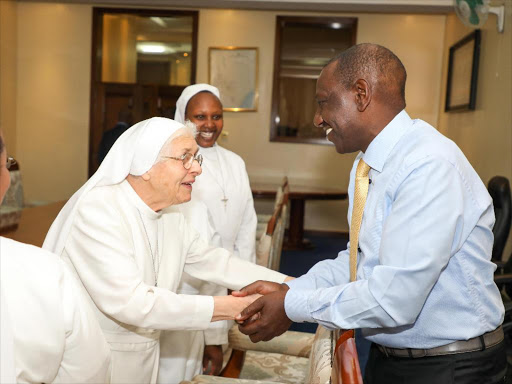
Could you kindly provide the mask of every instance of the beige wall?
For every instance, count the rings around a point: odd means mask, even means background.
[[[89,123],[89,106],[92,14],[90,6],[78,5],[18,2],[17,45],[17,155],[21,163],[24,182],[25,199],[29,202],[40,201],[56,201],[69,198],[73,192],[79,188],[87,178]]]
[[[491,15],[482,30],[481,50],[480,55],[476,110],[456,113],[444,113],[445,91],[447,74],[448,48],[471,31],[457,20],[457,16],[449,16],[446,23],[445,52],[442,81],[443,87],[443,93],[440,101],[439,130],[458,144],[482,179],[486,184],[495,175],[505,176],[512,181],[512,1],[506,1],[506,16],[504,33],[497,33],[496,28],[496,17]],[[507,259],[512,251],[512,238],[509,237],[508,245],[503,256]]]
[[[3,132],[9,155],[16,157],[16,71],[17,31],[17,3],[13,1],[0,1],[0,128]]]
[[[91,45],[91,5],[82,5],[22,2],[18,4],[18,21],[17,148],[23,168],[27,201],[55,201],[69,197],[87,178],[90,61]],[[230,135],[220,141],[222,145],[243,155],[252,181],[279,180],[286,174],[294,182],[347,188],[349,172],[354,155],[338,155],[332,146],[277,143],[269,143],[270,106],[276,15],[311,15],[291,12],[224,10],[200,10],[197,82],[208,81],[208,47],[230,45],[259,47],[259,108],[257,112],[225,113],[225,128]],[[408,112],[414,117],[420,117],[435,125],[438,120],[445,19],[443,15],[391,15],[366,13],[349,15],[359,17],[358,42],[374,42],[386,45],[399,55],[410,73],[407,88]],[[346,202],[310,202],[307,206],[306,228],[315,229],[346,230]],[[42,169],[56,170],[42,173]]]
[[[262,11],[216,10],[202,10],[199,17],[198,60],[197,82],[208,82],[208,46],[259,46],[259,107],[257,112],[225,113],[225,129],[230,132],[228,137],[220,140],[220,144],[242,155],[245,160],[251,180],[258,181],[270,179],[278,181],[285,175],[297,183],[336,187],[346,189],[348,185],[348,175],[355,155],[338,155],[332,146],[279,143],[269,143],[270,106],[272,85],[276,15],[307,15],[298,13]],[[358,42],[375,42],[389,47],[402,59],[409,73],[406,95],[408,102],[408,111],[412,117],[420,117],[432,124],[437,125],[443,50],[445,16],[432,15],[344,14],[358,17]],[[346,202],[307,202],[305,228],[328,230],[348,230],[346,218]]]

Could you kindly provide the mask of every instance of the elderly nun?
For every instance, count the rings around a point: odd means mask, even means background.
[[[94,312],[83,293],[77,280],[59,257],[37,247],[0,237],[0,383],[104,383],[110,381],[110,350],[97,321]],[[13,158],[7,158],[3,137],[0,131],[0,204],[10,184],[9,168],[13,163]]]
[[[225,249],[210,247],[190,225],[176,206],[190,200],[194,182],[201,173],[201,159],[195,139],[195,130],[173,120],[162,118],[154,118],[138,123],[126,131],[116,142],[95,174],[75,193],[62,210],[50,229],[43,246],[62,256],[78,277],[95,307],[99,322],[112,351],[112,383],[155,383],[158,371],[159,339],[161,330],[204,330],[213,321],[231,319],[256,298],[252,297],[181,295],[175,293],[183,273],[233,289],[238,289],[251,282],[259,279],[283,282],[286,276],[231,256]]]

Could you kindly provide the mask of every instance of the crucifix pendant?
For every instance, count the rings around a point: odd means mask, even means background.
[[[228,197],[227,199],[224,195],[224,198],[220,200],[224,203],[224,206],[226,209],[227,205]]]

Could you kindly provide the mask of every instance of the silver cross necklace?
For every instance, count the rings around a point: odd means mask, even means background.
[[[221,189],[223,194],[223,198],[221,200],[224,204],[224,209],[226,210],[227,209],[228,197],[226,196],[225,185],[225,181],[221,162],[220,161],[220,157],[218,152],[218,148],[215,147],[215,151],[218,163],[221,179],[222,179],[220,184],[217,180],[217,179],[213,173],[212,171],[212,175],[214,180]]]

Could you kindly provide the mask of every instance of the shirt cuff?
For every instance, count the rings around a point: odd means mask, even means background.
[[[309,309],[308,302],[309,296],[312,291],[309,291],[297,289],[293,289],[290,287],[286,294],[285,299],[285,311],[288,318],[293,321],[298,323],[305,322],[314,322]],[[292,281],[285,283],[288,284],[292,282]]]
[[[309,287],[309,283],[308,279],[306,275],[303,275],[302,277],[296,278],[285,283],[284,284],[288,285],[290,289],[305,290],[310,289]]]
[[[190,315],[187,318],[187,329],[191,329],[204,330],[208,328],[211,322],[213,316],[214,308],[214,299],[212,296],[192,295],[188,298],[193,298],[191,307],[189,311]]]

